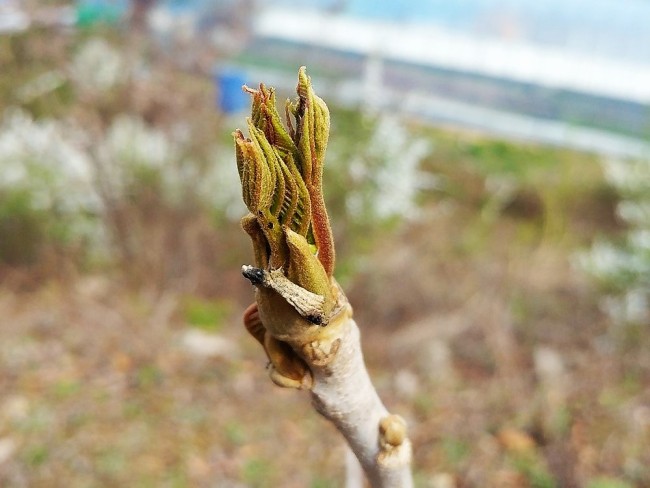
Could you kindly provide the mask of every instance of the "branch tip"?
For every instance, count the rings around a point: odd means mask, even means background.
[[[284,274],[282,268],[269,271],[249,265],[242,265],[242,275],[249,280],[254,286],[272,289],[283,298],[303,317],[309,322],[314,325],[325,326],[329,323],[329,318],[325,313],[325,297],[316,293],[311,292],[288,279]]]
[[[400,415],[391,414],[381,419],[379,424],[380,438],[380,443],[383,448],[392,448],[400,446],[406,438],[406,434],[407,428],[405,420]]]
[[[242,265],[242,273],[244,277],[250,281],[252,285],[259,286],[265,286],[266,272],[262,269],[258,268],[248,265]]]
[[[242,91],[246,93],[253,94],[257,93],[257,90],[249,87],[245,84],[243,85],[242,86]]]

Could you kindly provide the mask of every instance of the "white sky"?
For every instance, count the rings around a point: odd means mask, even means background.
[[[480,38],[474,35],[426,24],[400,24],[377,20],[365,20],[293,9],[272,8],[261,13],[256,21],[255,28],[258,35],[303,43],[316,44],[335,49],[361,54],[371,54],[413,63],[514,80],[650,104],[650,65],[611,58],[602,58],[557,47],[493,38]]]

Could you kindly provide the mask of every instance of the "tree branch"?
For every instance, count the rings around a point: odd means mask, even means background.
[[[352,308],[333,276],[335,252],[331,229],[324,204],[321,178],[329,132],[329,112],[324,102],[315,95],[305,69],[299,70],[298,100],[287,104],[286,112],[295,118],[295,130],[289,116],[287,131],[282,125],[276,109],[274,90],[261,85],[258,91],[243,87],[253,97],[252,114],[248,122],[251,138],[246,138],[240,130],[234,133],[236,159],[242,186],[242,197],[251,213],[242,219],[242,226],[251,238],[256,266],[244,265],[241,272],[255,287],[255,303],[246,310],[244,317],[245,328],[262,344],[270,362],[270,378],[279,386],[310,390],[314,408],[334,424],[346,439],[373,487],[380,488],[412,487],[410,467],[412,446],[406,435],[406,424],[401,417],[389,413],[381,401],[368,375],[361,350],[359,329],[352,317]]]
[[[331,362],[324,366],[307,362],[313,375],[313,384],[311,390],[312,402],[316,410],[333,423],[343,435],[356,456],[373,487],[412,487],[412,480],[410,467],[412,446],[405,433],[405,423],[398,415],[390,415],[380,399],[370,379],[365,366],[361,350],[359,328],[352,317],[348,317],[340,327],[340,332],[336,340],[340,340],[340,347]]]

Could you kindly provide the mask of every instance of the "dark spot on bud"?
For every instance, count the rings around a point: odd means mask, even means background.
[[[322,325],[323,323],[323,317],[322,315],[314,314],[310,314],[305,317],[307,320],[316,325]]]
[[[273,229],[273,224],[272,222],[268,222],[267,227],[269,229]]]
[[[243,276],[249,280],[253,285],[261,285],[264,280],[264,270],[258,268],[252,267],[246,267],[242,271]]]

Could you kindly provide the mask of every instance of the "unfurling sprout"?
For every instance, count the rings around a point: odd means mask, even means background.
[[[244,90],[252,95],[252,114],[248,121],[249,139],[239,129],[234,133],[238,171],[241,179],[243,200],[252,215],[257,221],[267,244],[268,262],[255,262],[259,267],[288,268],[288,251],[286,243],[286,228],[303,237],[317,252],[317,256],[328,277],[332,276],[334,268],[334,243],[322,191],[322,173],[329,132],[329,112],[323,100],[314,94],[310,81],[304,67],[299,70],[298,97],[294,102],[287,101],[285,111],[287,118],[288,130],[283,126],[276,105],[275,90],[262,85],[256,90],[245,86]],[[251,224],[246,222],[244,226],[250,235]]]
[[[406,435],[406,423],[398,415],[389,415],[376,392],[364,364],[359,338],[360,334],[352,315],[352,308],[333,276],[335,257],[333,239],[322,191],[323,166],[329,135],[329,112],[324,102],[314,93],[304,67],[299,69],[298,98],[285,106],[286,128],[282,123],[277,110],[274,89],[260,85],[258,89],[244,88],[252,97],[252,113],[248,121],[248,138],[238,129],[234,134],[237,165],[241,181],[243,199],[250,213],[240,221],[253,242],[255,266],[243,265],[242,274],[255,286],[255,302],[246,309],[243,318],[246,329],[263,347],[269,359],[269,376],[278,386],[310,390],[314,407],[343,433],[373,486],[411,488],[413,483],[410,471],[411,445]]]
[[[283,125],[276,107],[275,90],[261,84],[258,89],[242,88],[252,96],[251,116],[248,120],[248,138],[239,130],[234,132],[236,159],[241,182],[243,199],[250,213],[242,219],[242,226],[252,240],[256,266],[243,266],[242,273],[256,288],[256,303],[245,317],[246,327],[263,344],[275,370],[274,382],[284,375],[293,381],[305,377],[306,371],[301,360],[278,342],[318,336],[318,331],[329,324],[335,312],[339,290],[333,279],[334,255],[333,238],[323,198],[322,183],[323,166],[329,133],[329,112],[324,102],[314,93],[304,67],[299,69],[298,96],[294,102],[287,101],[285,108],[287,128]]]

